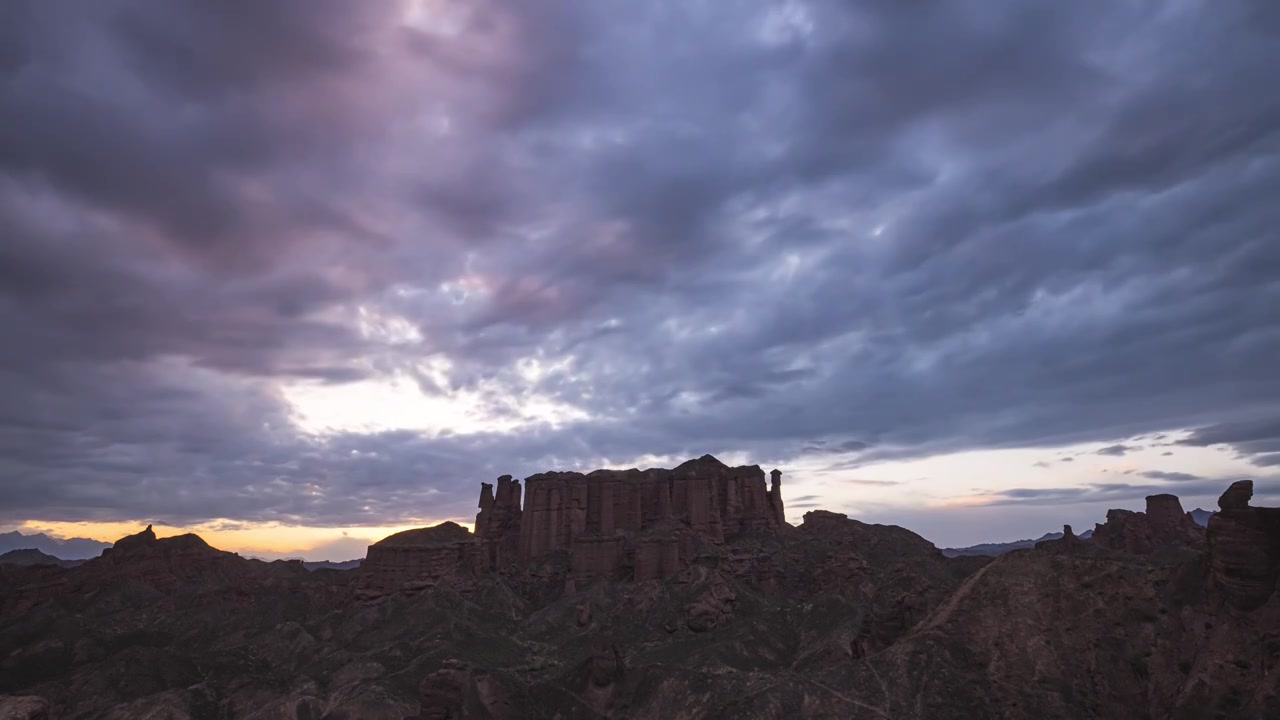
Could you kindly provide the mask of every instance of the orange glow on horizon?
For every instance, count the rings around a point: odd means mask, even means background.
[[[362,545],[368,545],[395,533],[414,528],[431,526],[447,521],[443,519],[410,525],[339,527],[288,526],[272,523],[245,523],[227,520],[188,526],[174,526],[150,522],[157,536],[162,538],[189,533],[198,535],[213,547],[247,556],[277,557],[282,556],[302,556],[308,559],[348,560],[363,556],[363,552],[347,557],[311,557],[315,550],[332,546],[343,549],[349,555]],[[123,537],[141,532],[149,523],[142,521],[88,522],[32,521],[23,522],[17,529],[24,534],[42,533],[61,538],[80,537],[111,543]],[[473,523],[453,520],[469,530],[473,530]]]

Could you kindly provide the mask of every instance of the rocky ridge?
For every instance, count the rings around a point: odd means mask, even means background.
[[[997,558],[949,557],[911,531],[812,510],[798,526],[774,522],[763,476],[703,460],[688,471],[610,471],[614,490],[594,489],[593,474],[549,474],[536,482],[534,528],[546,545],[529,546],[518,481],[507,478],[482,491],[475,533],[453,523],[400,533],[374,545],[360,571],[308,571],[298,562],[260,563],[216,550],[194,537],[157,539],[148,531],[123,539],[102,557],[76,568],[0,566],[0,694],[59,718],[153,717],[214,719],[593,718],[1263,718],[1280,716],[1280,632],[1275,509],[1251,507],[1252,487],[1232,485],[1207,531],[1187,532],[1179,504],[1155,495],[1142,513],[1116,513],[1087,540],[1072,533]],[[645,566],[644,544],[675,537],[669,565]],[[596,553],[602,538],[617,543],[618,552]]]

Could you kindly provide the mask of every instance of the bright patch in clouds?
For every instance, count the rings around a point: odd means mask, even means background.
[[[515,397],[504,389],[483,383],[478,389],[447,394],[427,394],[410,378],[398,374],[387,378],[337,385],[298,383],[282,386],[282,393],[294,410],[296,425],[308,432],[318,434],[341,431],[366,433],[393,430],[415,430],[429,435],[489,432],[511,432],[529,424],[547,423],[553,426],[588,418],[586,413],[572,406],[549,397],[534,394]],[[542,370],[536,365],[524,366],[521,371],[535,376]],[[501,399],[502,413],[496,412],[491,399]]]

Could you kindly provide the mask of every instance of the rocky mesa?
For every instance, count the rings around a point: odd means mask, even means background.
[[[547,473],[481,484],[474,532],[453,522],[399,533],[372,545],[358,571],[307,571],[300,562],[259,562],[216,550],[193,535],[158,539],[149,529],[120,540],[102,556],[77,567],[1,565],[0,576],[0,707],[30,718],[279,718],[288,720],[670,718],[1280,718],[1280,509],[1252,507],[1250,483],[1228,487],[1206,530],[1193,522],[1174,496],[1152,496],[1142,512],[1112,511],[1088,539],[1071,532],[998,557],[947,557],[916,533],[815,509],[794,527],[784,519],[781,473],[726,465],[706,455],[671,469]]]

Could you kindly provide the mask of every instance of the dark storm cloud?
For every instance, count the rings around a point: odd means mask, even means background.
[[[1177,444],[1192,446],[1228,445],[1242,456],[1249,458],[1252,463],[1259,466],[1269,466],[1280,465],[1280,417],[1271,416],[1231,422],[1220,423],[1197,429]]]
[[[807,453],[852,455],[841,467],[956,450],[1064,444],[1199,427],[1186,444],[1228,443],[1260,465],[1275,464],[1278,432],[1256,418],[1280,416],[1280,392],[1271,363],[1280,351],[1280,210],[1272,200],[1279,185],[1280,96],[1260,91],[1280,64],[1276,15],[1244,0],[1166,4],[970,2],[498,2],[359,3],[223,5],[116,1],[70,11],[50,3],[12,1],[0,8],[0,479],[9,517],[225,519],[344,524],[472,514],[478,479],[631,459],[735,451],[778,464]],[[573,405],[590,419],[471,434],[300,433],[280,383],[341,386],[394,374],[437,396],[469,392],[489,414],[511,420],[531,397]],[[521,372],[532,358],[550,370]]]

